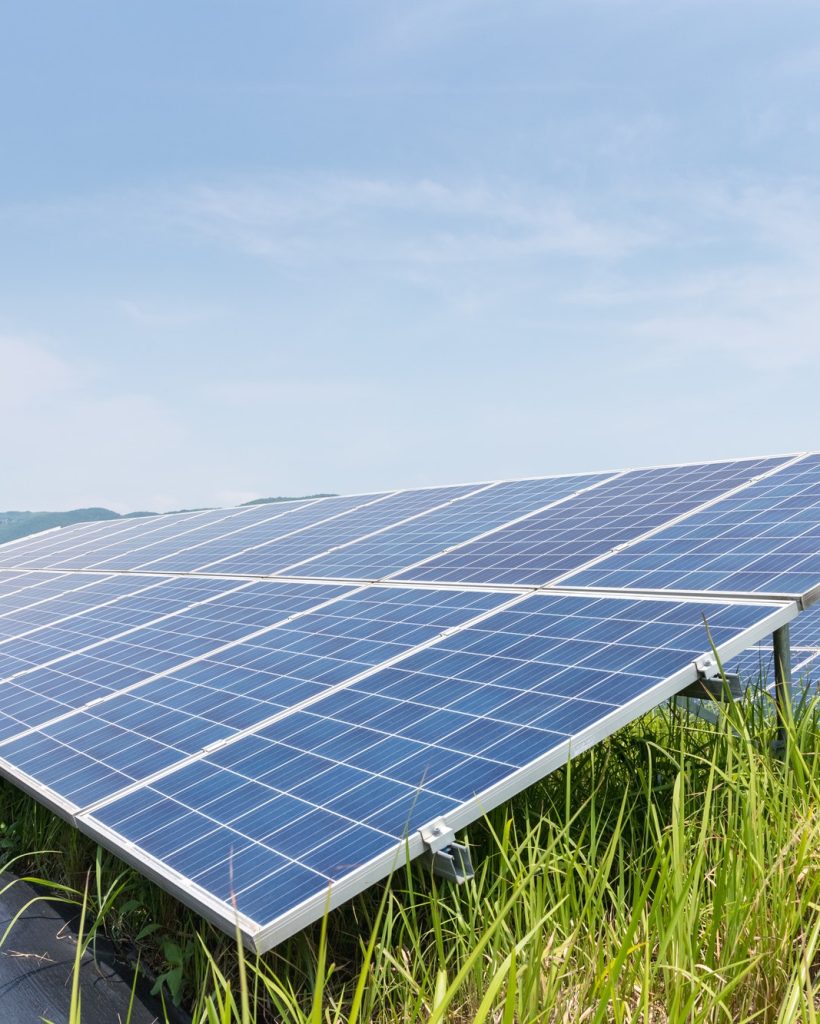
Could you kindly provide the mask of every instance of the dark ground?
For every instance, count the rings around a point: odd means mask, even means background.
[[[26,910],[13,927],[0,949],[0,1022],[12,1024],[39,1024],[43,1020],[63,1024],[68,1021],[71,993],[72,974],[77,945],[76,920],[63,913],[61,906],[40,900]],[[126,1024],[134,975],[128,964],[118,960],[109,942],[99,937],[96,961],[90,950],[83,958],[80,976],[82,1021],[94,1024]],[[19,880],[6,889],[13,876],[1,873],[0,881],[0,934],[1,938],[16,913],[39,894],[35,888]],[[164,1019],[161,1007],[150,995],[148,982],[139,979],[130,1019],[131,1024],[153,1024]]]

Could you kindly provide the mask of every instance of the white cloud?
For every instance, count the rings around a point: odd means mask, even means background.
[[[692,181],[652,191],[610,191],[593,210],[579,193],[519,185],[336,176],[306,180],[259,178],[86,201],[80,215],[75,203],[61,213],[121,234],[148,230],[199,258],[214,245],[228,269],[241,252],[257,256],[251,287],[229,282],[210,324],[173,343],[175,360],[161,356],[166,339],[150,338],[164,372],[146,375],[140,388],[124,377],[117,349],[99,334],[96,363],[80,366],[67,347],[11,335],[0,342],[16,416],[25,420],[21,445],[7,459],[2,504],[63,505],[164,508],[241,501],[271,494],[353,489],[683,458],[810,446],[811,416],[804,396],[820,360],[820,194],[806,181],[794,180],[777,188]],[[200,310],[182,301],[110,298],[130,320],[130,340],[193,323]],[[774,420],[753,410],[767,405],[770,379],[796,400]],[[543,438],[559,437],[571,422],[573,439],[558,467]],[[721,445],[709,434],[725,411]],[[617,436],[601,436],[600,423],[617,424]],[[725,393],[745,373],[743,395]]]
[[[795,311],[779,306],[769,310],[750,298],[749,308],[735,314],[724,314],[718,311],[653,317],[636,324],[634,334],[648,343],[647,358],[665,364],[701,360],[703,369],[705,389],[710,387],[710,374],[716,357],[723,369],[727,364],[737,374],[749,371],[788,375],[799,369],[815,370],[820,360],[820,300],[808,301]]]
[[[658,203],[672,212],[659,232],[668,254],[676,255],[675,271],[659,259],[657,272],[627,273],[620,267],[600,281],[572,290],[567,296],[582,316],[584,310],[610,311],[615,324],[629,337],[646,344],[645,359],[665,365],[690,359],[733,359],[738,369],[786,373],[802,368],[816,370],[820,357],[820,197],[814,187],[801,181],[775,188],[756,187],[734,188],[718,185],[681,187],[658,198]]]
[[[647,227],[594,215],[579,209],[568,195],[555,191],[496,186],[448,183],[425,179],[411,181],[359,178],[317,178],[311,181],[253,180],[222,185],[203,185],[170,200],[177,221],[190,229],[235,246],[251,254],[290,263],[302,264],[330,260],[372,263],[389,262],[409,266],[510,261],[561,254],[583,258],[612,259],[650,243]]]

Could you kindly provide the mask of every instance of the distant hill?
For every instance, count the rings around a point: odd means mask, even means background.
[[[291,501],[302,500],[302,501],[335,496],[331,491],[327,493],[319,493],[301,496],[286,496],[262,498],[253,500],[243,504],[245,505],[256,505],[270,503]]]
[[[14,511],[0,512],[0,544],[34,533],[54,528],[67,526],[77,523],[156,515],[158,513],[143,511],[128,513],[123,515],[103,507],[93,507],[60,512],[34,511]],[[328,494],[315,494],[296,498],[284,496],[257,499],[244,504],[253,505],[332,496]],[[199,511],[199,509],[185,509],[177,511]]]
[[[120,515],[106,508],[87,508],[61,512],[44,512],[16,511],[0,512],[0,543],[16,539],[37,532],[60,526],[66,526],[81,522],[118,519]]]

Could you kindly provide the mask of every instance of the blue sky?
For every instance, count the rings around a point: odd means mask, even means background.
[[[100,503],[120,510],[232,503],[263,495],[375,489],[820,448],[820,7],[814,2],[735,0],[619,0],[346,2],[33,3],[6,6],[0,36],[0,357],[5,413],[0,508],[61,508]]]

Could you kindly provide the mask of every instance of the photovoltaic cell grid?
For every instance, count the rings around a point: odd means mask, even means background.
[[[170,552],[185,551],[190,547],[206,543],[210,540],[233,536],[244,536],[244,531],[255,525],[275,529],[284,518],[311,506],[313,502],[297,501],[265,504],[242,508],[221,519],[215,518],[190,522],[183,531],[161,537],[153,533],[140,538],[140,543],[128,539],[110,548],[100,548],[95,557],[92,552],[81,556],[87,563],[86,567],[108,569],[135,569]]]
[[[28,576],[29,577],[33,575],[26,570],[4,570],[0,569],[0,587],[4,590],[11,589],[10,584],[16,580],[21,580]]]
[[[180,518],[166,526],[156,522],[146,522],[143,527],[109,536],[102,535],[92,541],[86,541],[67,550],[62,560],[55,552],[42,556],[37,563],[48,561],[50,567],[85,569],[93,568],[130,569],[151,557],[150,552],[181,549],[200,541],[228,533],[243,525],[272,515],[269,505],[227,510],[216,510],[197,514],[189,518]]]
[[[383,493],[325,498],[312,502],[295,509],[287,509],[280,512],[272,519],[266,518],[248,523],[244,521],[232,531],[224,531],[220,536],[179,548],[172,543],[163,544],[163,550],[143,551],[134,557],[135,567],[159,571],[188,572],[293,533],[383,498]],[[271,510],[278,506],[262,506]]]
[[[133,569],[150,560],[155,560],[168,552],[183,551],[212,539],[244,534],[245,530],[264,523],[272,525],[291,513],[322,502],[306,499],[295,501],[267,503],[255,506],[109,521],[97,525],[98,529],[64,536],[65,531],[45,534],[37,545],[33,537],[29,547],[20,542],[20,550],[10,554],[18,565],[25,563],[29,568],[54,567],[65,569],[85,569],[101,567],[113,569]],[[347,507],[361,503],[362,498],[329,499]]]
[[[38,532],[0,545],[0,568],[9,565],[17,565],[35,555],[62,550],[84,539],[89,539],[107,532],[107,528],[116,530],[131,529],[138,523],[147,520],[154,521],[155,517],[136,518],[111,521],[93,521],[68,525],[63,527]]]
[[[150,536],[154,538],[182,533],[194,524],[212,521],[220,521],[236,513],[235,509],[206,512],[165,514],[160,516],[147,516],[88,524],[89,529],[73,531],[68,528],[45,532],[2,547],[2,565],[43,569],[53,568],[56,561],[66,562],[70,559],[78,559],[77,566],[63,565],[62,568],[86,568],[82,557],[117,543],[144,543],[141,538]]]
[[[783,594],[806,595],[820,584],[820,455],[814,454],[646,539],[562,580],[563,585],[601,588]]]
[[[60,594],[66,589],[72,589],[77,583],[65,584],[65,574],[43,572],[39,573],[22,572],[18,573],[1,572],[0,577],[0,614],[4,614]]]
[[[0,757],[58,792],[65,801],[80,806],[102,798],[214,741],[260,724],[274,715],[321,696],[334,687],[508,601],[507,595],[475,591],[443,591],[402,588],[375,588],[354,592],[319,609],[315,605],[347,593],[343,586],[260,582],[164,620],[160,627],[142,627],[118,645],[103,644],[73,668],[73,658],[0,686],[4,695],[0,734],[4,740],[36,725],[40,730],[0,747]],[[77,686],[45,702],[42,685],[53,685],[57,668],[62,676],[74,670]],[[102,696],[110,698],[47,727],[43,723]],[[302,613],[292,621],[251,637],[253,631],[296,611]],[[165,672],[161,677],[144,683],[139,673],[147,656],[150,670]],[[176,667],[173,671],[155,656],[169,657]],[[133,686],[128,694],[117,693],[122,684]],[[108,673],[112,663],[120,669],[112,679]],[[186,667],[180,665],[186,657],[199,659]],[[216,652],[217,643],[231,645]]]
[[[397,575],[402,580],[490,584],[543,585],[619,545],[628,542],[744,482],[785,462],[784,458],[633,470],[577,497],[437,557]]]
[[[360,871],[366,864],[379,878],[403,859],[403,841],[432,819],[471,820],[533,780],[525,773],[533,764],[541,774],[565,761],[571,739],[579,749],[637,714],[636,700],[655,704],[695,677],[694,661],[708,645],[701,615],[705,613],[723,651],[743,642],[742,635],[785,613],[777,605],[605,599],[538,594],[528,598],[314,703],[99,807],[81,819],[140,849],[138,855],[194,882],[193,898],[214,910],[214,896],[229,915],[233,900],[261,947],[280,940],[323,912],[329,884],[348,895],[368,883]]]
[[[416,562],[519,517],[534,512],[547,504],[564,499],[578,491],[611,478],[612,474],[583,475],[503,482],[413,520],[395,525],[385,531],[299,563],[288,570],[285,574],[333,578],[383,579]]]
[[[775,685],[774,662],[771,644],[763,646],[755,646],[734,658],[725,667],[726,671],[739,674],[744,685],[755,687],[763,687],[774,695]],[[792,689],[794,702],[812,698],[818,691],[820,680],[818,673],[820,666],[820,650],[806,650],[792,649]]]
[[[173,592],[164,616],[156,617],[161,605],[154,589],[108,607],[109,621],[97,611],[90,614],[94,629],[104,634],[113,630],[114,634],[99,640],[88,634],[88,646],[68,643],[67,650],[58,648],[50,629],[42,641],[34,634],[8,646],[10,652],[2,655],[6,678],[1,684],[0,741],[26,728],[39,726],[53,718],[136,685],[251,634],[285,618],[346,592],[345,586],[233,581],[232,588],[224,580],[180,578],[164,582],[161,593]],[[141,618],[142,622],[123,631],[124,619]],[[71,621],[75,633],[82,629],[86,615]]]
[[[0,565],[35,567],[37,572],[0,571],[0,665],[2,701],[0,748],[3,770],[119,851],[136,835],[143,852],[130,858],[227,927],[233,926],[225,879],[242,883],[243,928],[262,949],[322,914],[331,882],[334,905],[387,872],[405,835],[411,856],[422,851],[416,829],[443,813],[455,829],[562,763],[569,753],[602,737],[695,679],[694,659],[706,648],[700,616],[704,611],[726,658],[788,619],[797,606],[735,602],[480,591],[482,582],[525,588],[551,581],[642,536],[712,501],[699,517],[779,480],[776,526],[789,514],[791,538],[810,543],[814,494],[799,467],[782,458],[357,496],[95,524],[6,546]],[[382,576],[425,578],[441,583],[436,588],[355,585]],[[316,583],[223,578],[270,574],[316,577]],[[718,502],[727,491],[773,469],[774,475]],[[51,567],[111,570],[107,573],[46,572]],[[211,575],[148,576],[138,569]],[[776,558],[798,554],[794,546],[780,545]]]
[[[813,665],[820,654],[820,602],[802,613],[790,623],[790,639],[792,654],[792,670],[794,687],[798,691],[816,692],[817,687],[817,664]],[[743,681],[754,684],[758,681],[770,688],[774,686],[774,666],[771,638],[767,639],[761,643],[737,656],[726,667],[727,671],[739,673]]]
[[[106,559],[117,561],[116,568],[139,568],[146,562],[160,569],[168,569],[162,562],[170,553],[180,561],[174,570],[184,572],[207,561],[243,550],[262,540],[269,540],[285,533],[385,496],[372,494],[268,503],[240,508],[133,518],[85,524],[37,535],[4,547],[0,556],[0,565],[23,565],[38,568],[60,561],[63,568],[87,569]]]
[[[63,622],[70,622],[73,618],[98,607],[105,610],[109,604],[142,589],[154,587],[170,581],[155,577],[134,578],[117,575],[68,573],[61,578],[59,587],[50,586],[50,594],[37,597],[36,591],[20,592],[12,605],[12,594],[5,598],[0,591],[0,658],[7,646],[32,633]],[[0,667],[0,678],[4,675]]]
[[[322,523],[300,532],[258,546],[253,549],[225,559],[203,563],[198,569],[212,573],[265,575],[280,573],[296,563],[336,546],[361,537],[469,494],[480,485],[466,485],[453,487],[424,489],[400,492],[368,505],[353,510],[338,518]]]
[[[68,615],[58,617],[42,626],[20,632],[0,643],[0,680],[48,664],[57,659],[81,653],[104,639],[113,639],[150,622],[160,622],[163,616],[179,613],[183,609],[237,587],[248,586],[248,581],[222,581],[210,579],[139,577],[116,580],[120,585],[108,580],[70,591],[62,596],[23,611],[55,614],[67,610]],[[80,597],[84,603],[78,610]],[[99,602],[94,596],[99,590]]]

